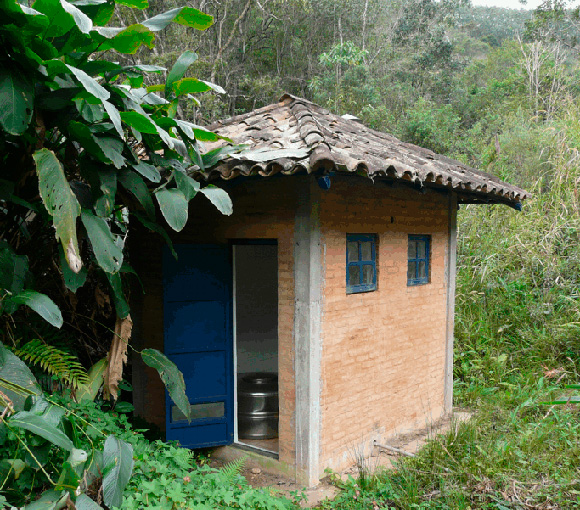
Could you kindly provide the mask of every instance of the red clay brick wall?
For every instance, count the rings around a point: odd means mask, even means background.
[[[373,440],[382,440],[391,435],[424,425],[443,414],[444,369],[446,328],[446,289],[445,270],[448,221],[447,197],[436,193],[421,194],[411,189],[392,188],[361,179],[358,184],[335,178],[329,192],[323,192],[320,210],[324,264],[322,336],[322,366],[320,470],[329,467],[338,470],[353,463],[357,454],[364,451],[367,456]],[[346,233],[374,233],[378,235],[377,290],[373,292],[346,295]],[[407,234],[428,234],[432,235],[430,284],[407,287]]]
[[[445,259],[447,242],[447,197],[436,193],[421,194],[409,189],[395,189],[363,179],[334,177],[330,191],[321,191],[320,218],[323,247],[323,289],[320,451],[320,471],[329,466],[337,470],[352,463],[356,451],[387,436],[420,426],[442,415],[446,317]],[[280,460],[289,464],[295,463],[294,296],[294,226],[297,198],[307,184],[306,177],[279,177],[246,183],[234,180],[226,185],[234,203],[234,216],[223,217],[202,197],[197,197],[190,208],[190,221],[182,233],[173,236],[175,243],[218,243],[237,238],[274,238],[278,240],[280,429]],[[131,244],[132,263],[142,279],[147,294],[134,293],[134,342],[137,347],[163,348],[161,240],[150,234],[133,236]],[[370,293],[346,295],[345,254],[347,233],[378,233],[378,290]],[[135,396],[142,393],[143,397],[136,405],[137,413],[165,428],[164,389],[157,375],[140,364],[137,357],[134,368]],[[407,235],[411,234],[431,234],[431,282],[425,286],[407,287]]]
[[[297,186],[305,179],[298,177],[281,177],[255,180],[250,184],[235,180],[222,187],[227,188],[234,205],[234,214],[229,217],[222,216],[203,196],[195,197],[189,209],[189,221],[183,232],[172,235],[174,243],[224,243],[231,239],[251,239],[266,238],[278,240],[279,288],[278,324],[280,415],[280,460],[290,464],[295,463],[295,426],[294,417],[295,401],[293,328],[294,318],[294,218],[296,207]],[[152,235],[141,236],[132,243],[133,263],[142,279],[146,292],[143,298],[136,295],[135,329],[138,338],[133,338],[140,347],[163,348],[163,339],[161,239]],[[144,396],[141,402],[136,405],[136,411],[161,428],[165,428],[164,388],[155,372],[147,370],[147,377],[143,377],[144,368],[137,358],[134,370],[134,381]]]

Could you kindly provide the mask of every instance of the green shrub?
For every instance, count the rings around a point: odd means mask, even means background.
[[[189,450],[159,441],[154,442],[140,441],[135,446],[135,467],[134,474],[126,490],[122,509],[133,510],[151,507],[170,510],[181,508],[209,509],[234,508],[265,510],[272,509],[286,510],[295,507],[290,500],[277,496],[269,489],[252,489],[240,473],[242,462],[233,463],[219,470],[210,467],[206,464],[197,465],[193,453]]]
[[[440,153],[454,153],[459,152],[460,134],[460,118],[453,110],[451,105],[439,106],[421,97],[406,113],[406,117],[403,123],[403,136],[404,140]]]
[[[93,401],[78,403],[68,397],[40,397],[26,407],[28,411],[18,413],[12,418],[5,419],[0,428],[0,504],[19,507],[33,503],[41,495],[59,497],[63,506],[69,497],[81,504],[79,493],[95,496],[102,483],[101,476],[115,468],[106,463],[107,451],[111,449],[112,437],[130,457],[124,460],[132,465],[128,484],[118,483],[114,488],[118,495],[117,499],[105,498],[111,508],[131,509],[154,508],[171,510],[181,508],[210,509],[227,508],[287,510],[295,506],[290,500],[278,496],[268,489],[252,489],[240,473],[243,462],[233,463],[220,470],[211,468],[205,463],[198,464],[192,451],[171,444],[146,440],[141,430],[133,429],[126,415],[112,410],[106,410]],[[63,448],[61,442],[71,441],[72,450]],[[17,424],[25,419],[29,420],[27,429]],[[40,425],[30,420],[31,415],[37,416],[36,420]],[[80,453],[80,460],[75,463],[73,457]],[[51,434],[59,434],[56,442]],[[104,484],[105,493],[111,488]]]

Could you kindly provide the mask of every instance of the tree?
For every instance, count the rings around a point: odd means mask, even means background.
[[[580,34],[579,29],[580,11],[580,7],[577,0],[544,0],[533,12],[532,18],[525,23],[525,35],[527,39],[532,41],[559,42],[571,49],[573,49],[577,47]]]

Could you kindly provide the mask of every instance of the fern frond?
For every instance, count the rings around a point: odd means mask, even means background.
[[[220,470],[221,474],[224,476],[224,481],[229,485],[233,483],[238,475],[240,475],[244,465],[248,457],[244,456],[234,460],[223,466]]]
[[[28,342],[14,352],[15,354],[25,361],[38,366],[48,374],[56,376],[64,383],[76,389],[80,386],[88,383],[88,376],[86,371],[79,361],[77,357],[67,352],[45,343],[37,338]]]

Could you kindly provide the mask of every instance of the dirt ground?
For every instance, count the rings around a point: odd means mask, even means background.
[[[250,485],[254,487],[269,487],[291,498],[295,494],[303,494],[305,499],[301,501],[301,508],[317,508],[324,499],[333,499],[338,490],[328,477],[323,478],[316,487],[306,488],[296,484],[293,480],[285,476],[267,472],[262,469],[247,462],[242,472]],[[390,446],[408,453],[414,454],[431,439],[438,435],[446,432],[460,423],[469,420],[470,413],[455,411],[451,417],[447,417],[424,428],[409,434],[403,434],[392,437],[386,442],[386,446]],[[372,472],[382,469],[392,469],[392,461],[403,455],[377,446],[372,456],[366,462],[366,469]],[[350,475],[354,478],[358,477],[358,467],[354,464],[338,474],[345,481]],[[218,468],[224,464],[218,459],[213,459],[211,465]]]

